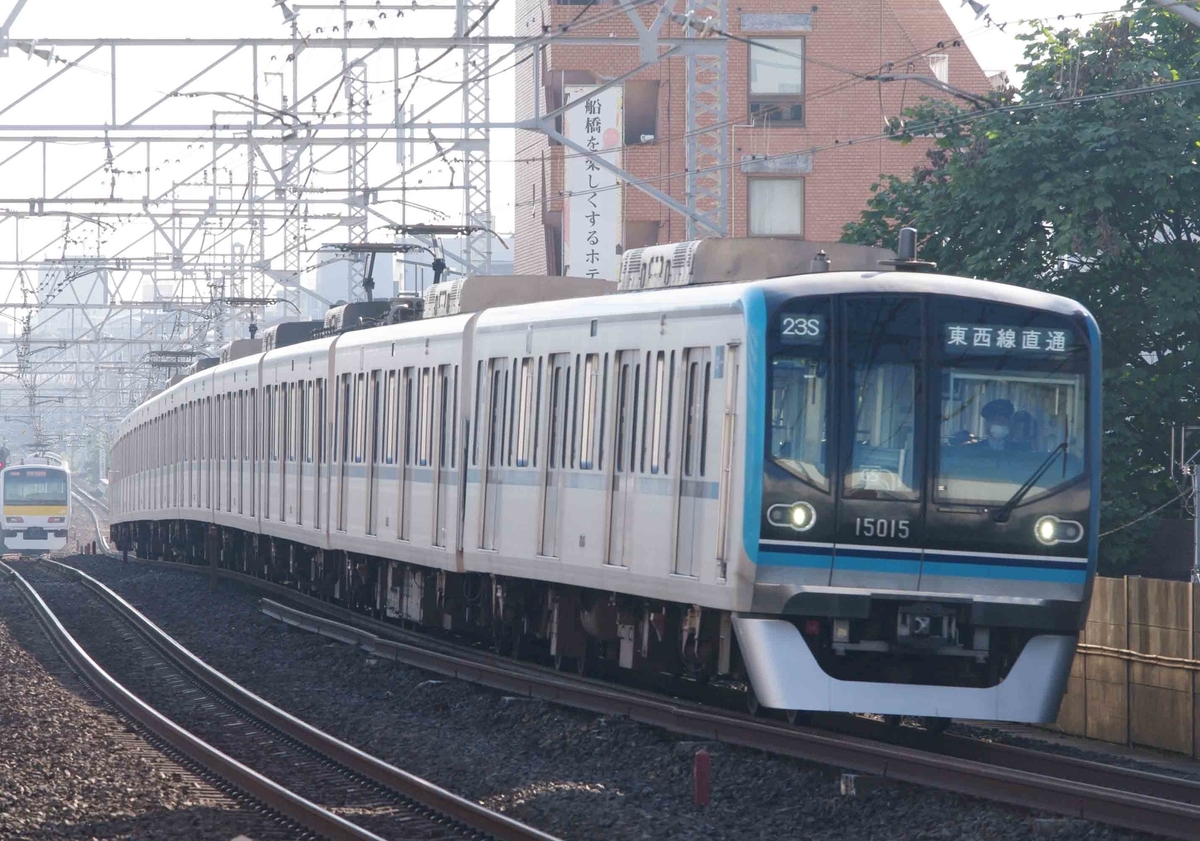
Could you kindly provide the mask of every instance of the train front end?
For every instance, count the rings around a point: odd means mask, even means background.
[[[3,539],[5,552],[36,555],[62,550],[67,545],[70,511],[70,473],[64,467],[49,465],[21,465],[5,468],[0,475],[0,492],[3,502]]]
[[[739,647],[759,703],[771,708],[1035,722],[1055,719],[1088,605],[1098,546],[1100,395],[1100,347],[1095,321],[1080,305],[1066,299],[997,284],[922,274],[848,275],[841,287],[795,278],[764,283],[747,297],[752,379],[749,385],[745,548],[754,569],[753,607],[734,618]]]

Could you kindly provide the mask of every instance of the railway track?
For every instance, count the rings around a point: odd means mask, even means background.
[[[104,554],[112,554],[112,548],[109,542],[106,530],[102,525],[97,509],[102,509],[107,519],[108,510],[106,506],[90,494],[80,488],[72,487],[72,493],[88,514],[94,526],[100,551]]]
[[[216,570],[218,576],[265,593],[263,612],[287,624],[359,647],[376,656],[498,689],[506,693],[537,698],[605,714],[620,715],[682,734],[762,750],[866,774],[936,788],[1033,809],[1176,838],[1200,840],[1200,786],[1199,782],[1024,748],[943,734],[937,735],[850,719],[837,725],[851,731],[797,727],[644,691],[587,679],[480,651],[374,620],[273,583],[228,570]],[[211,568],[137,559],[138,563],[211,574]]]
[[[496,839],[500,841],[555,841],[549,835],[459,797],[339,741],[280,710],[207,666],[99,581],[55,560],[22,565],[25,576],[3,565],[69,660],[111,701],[146,728],[239,789],[320,837],[361,841],[384,839]],[[69,631],[89,640],[86,653]]]

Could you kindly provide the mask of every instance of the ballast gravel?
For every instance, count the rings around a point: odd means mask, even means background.
[[[39,841],[111,839],[179,841],[233,838],[241,833],[256,839],[281,837],[279,827],[268,825],[266,817],[230,798],[161,753],[98,701],[58,656],[11,583],[0,578],[0,838]]]
[[[230,677],[315,726],[452,791],[566,839],[611,839],[615,841],[723,839],[842,839],[896,841],[903,839],[1143,839],[1151,837],[1087,822],[1043,815],[930,789],[894,783],[862,786],[857,797],[841,796],[838,770],[720,744],[703,745],[711,752],[712,803],[702,808],[693,803],[693,756],[700,743],[628,719],[582,712],[545,702],[505,696],[499,692],[370,657],[356,649],[285,626],[260,614],[256,596],[224,582],[211,592],[206,577],[103,558],[81,557],[68,560],[113,587],[185,646]]]

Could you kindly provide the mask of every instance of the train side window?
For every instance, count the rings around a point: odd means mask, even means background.
[[[533,379],[533,358],[523,358],[520,363],[519,388],[519,403],[516,433],[516,466],[521,467],[529,466],[529,439],[533,410],[532,403],[534,394]]]

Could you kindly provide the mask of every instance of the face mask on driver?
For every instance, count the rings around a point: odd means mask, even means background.
[[[1009,425],[1000,424],[992,424],[989,429],[991,436],[998,439],[1003,439],[1008,437],[1010,430]]]

